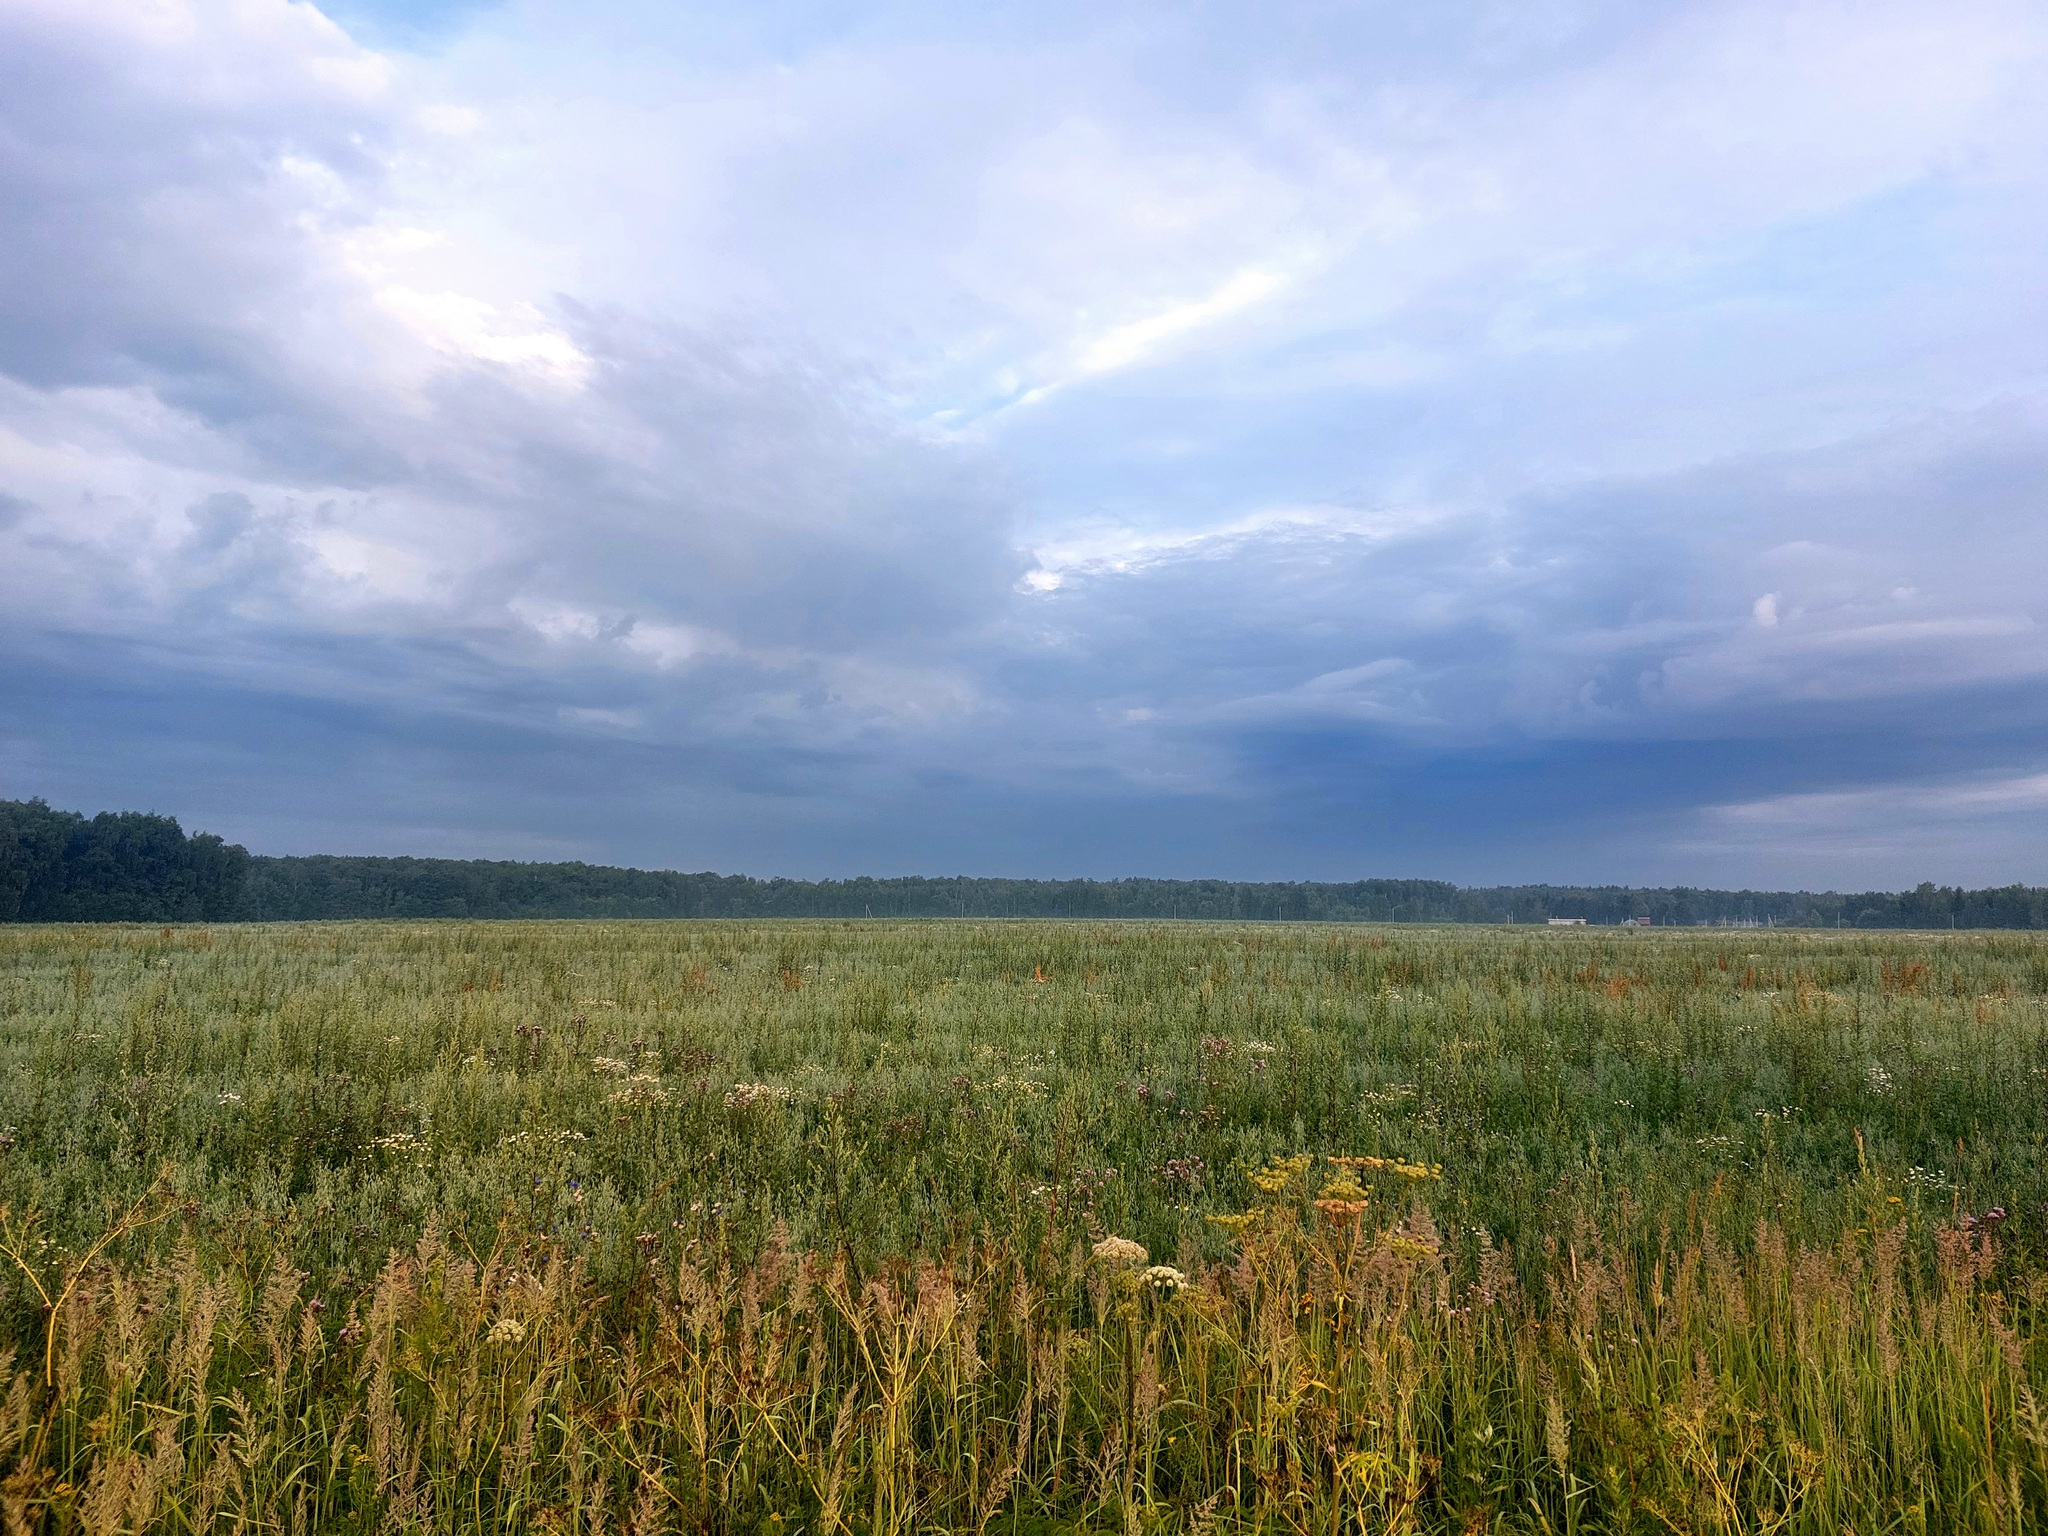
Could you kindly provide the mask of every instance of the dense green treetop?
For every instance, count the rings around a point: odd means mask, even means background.
[[[40,800],[0,802],[0,921],[220,921],[235,916],[251,862],[246,850],[209,833],[187,836],[174,818],[142,813],[102,813],[89,819],[75,812],[56,811]]]

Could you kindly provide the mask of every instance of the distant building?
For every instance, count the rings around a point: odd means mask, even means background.
[[[1548,919],[1548,926],[1583,926],[1587,925],[1587,919],[1583,917],[1552,917]]]
[[[1622,926],[1653,927],[1653,919],[1647,916],[1638,916],[1623,920]]]

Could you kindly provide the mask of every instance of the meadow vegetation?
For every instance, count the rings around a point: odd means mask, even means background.
[[[883,1532],[2022,1531],[2048,1515],[2048,1167],[2048,942],[2027,935],[998,923],[430,923],[0,930],[0,1517],[9,1531]]]

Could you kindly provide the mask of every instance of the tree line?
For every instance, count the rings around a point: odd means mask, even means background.
[[[1893,928],[2048,928],[2048,889],[2022,886],[1976,891],[1925,884],[1910,892],[1826,893],[1534,885],[1475,889],[1429,880],[1371,879],[1349,882],[1257,882],[1145,879],[1063,881],[964,877],[858,878],[814,881],[614,868],[587,864],[318,856],[253,860],[245,915],[264,920],[334,917],[609,918],[1042,918],[1242,921],[1542,923],[1556,916],[1609,925],[1647,917],[1656,926],[1710,924]]]
[[[78,813],[55,810],[38,800],[0,802],[0,921],[39,922],[112,921],[180,922],[232,920],[240,912],[252,860],[246,849],[209,834],[186,835],[175,818],[136,812],[104,812],[89,819]]]
[[[2048,929],[2048,888],[2019,885],[1980,890],[1924,884],[1905,892],[1828,893],[1535,885],[1476,888],[1425,880],[1373,879],[1348,882],[1242,882],[1215,880],[1033,880],[961,877],[862,878],[814,881],[618,868],[591,864],[336,856],[257,857],[208,833],[186,835],[173,817],[127,812],[85,817],[36,801],[0,801],[0,921],[287,921],[358,919],[726,918],[1040,918],[1241,921],[1537,923],[1563,917],[1610,925],[1645,918],[1655,925],[1742,924],[1799,927]]]

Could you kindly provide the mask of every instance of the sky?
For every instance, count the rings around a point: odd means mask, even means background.
[[[775,875],[942,874],[1669,883],[1826,889],[2048,880],[2048,11],[2032,0],[1692,3],[1579,0],[960,4],[785,0],[0,0],[0,796],[168,812],[257,850],[565,859]]]

